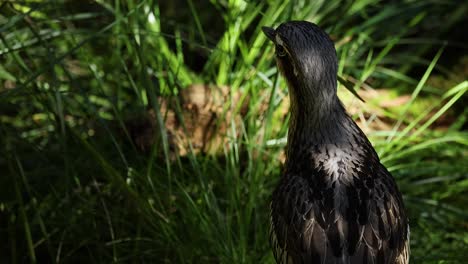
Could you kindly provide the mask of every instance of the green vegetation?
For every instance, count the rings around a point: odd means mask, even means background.
[[[412,263],[466,263],[468,243],[468,155],[466,59],[461,59],[460,52],[468,50],[465,43],[447,42],[456,25],[461,25],[468,11],[468,2],[363,0],[355,1],[214,1],[102,1],[1,1],[0,9],[0,262],[77,263],[143,262],[156,263],[273,263],[268,241],[270,195],[280,175],[287,125],[287,90],[274,65],[273,48],[259,29],[264,25],[276,26],[283,20],[304,19],[315,22],[330,33],[336,44],[340,64],[339,73],[367,102],[362,104],[341,85],[339,93],[346,106],[368,135],[403,192],[411,224]]]

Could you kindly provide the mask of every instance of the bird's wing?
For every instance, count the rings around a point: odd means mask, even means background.
[[[409,234],[408,223],[403,204],[401,195],[393,178],[383,165],[378,162],[375,169],[371,167],[367,175],[362,175],[362,180],[354,180],[355,189],[349,193],[355,193],[351,199],[348,199],[350,208],[358,208],[358,210],[349,210],[350,214],[345,220],[348,222],[349,229],[354,229],[353,233],[358,232],[357,237],[349,231],[347,235],[354,238],[349,240],[348,248],[348,252],[351,257],[351,263],[362,263],[363,260],[369,263],[392,263],[403,264],[408,262],[407,257],[409,254]]]
[[[271,206],[271,226],[270,239],[276,261],[283,264],[290,263],[325,263],[321,261],[327,254],[327,237],[326,228],[323,228],[321,222],[325,222],[328,214],[321,209],[323,200],[317,198],[309,186],[309,182],[304,178],[299,176],[287,176],[282,178],[281,182],[278,186],[273,195],[273,200]]]
[[[365,175],[356,175],[351,183],[345,184],[329,184],[323,171],[317,170],[310,175],[286,175],[275,191],[271,208],[271,231],[270,238],[277,263],[407,263],[408,247],[408,229],[402,201],[393,178],[383,166],[378,162],[376,168],[368,168],[358,172]]]

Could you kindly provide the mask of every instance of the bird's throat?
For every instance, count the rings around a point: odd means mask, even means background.
[[[348,144],[352,139],[353,130],[356,130],[356,125],[346,113],[338,98],[336,96],[332,99],[325,102],[320,102],[309,97],[309,100],[304,100],[295,95],[291,95],[291,115],[289,123],[287,154],[287,161],[293,160],[301,157],[295,157],[312,146],[317,147],[323,146],[331,144],[338,145]]]

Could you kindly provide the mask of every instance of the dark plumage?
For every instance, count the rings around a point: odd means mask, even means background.
[[[326,33],[314,24],[303,21],[290,21],[282,24],[276,29],[264,27],[263,31],[276,47],[276,57],[278,67],[288,83],[291,103],[291,112],[285,169],[278,185],[273,194],[271,205],[271,229],[270,238],[275,258],[278,263],[360,263],[399,264],[408,263],[409,255],[409,228],[401,195],[392,176],[380,162],[377,154],[364,134],[346,112],[336,94],[337,84],[337,60],[334,45]]]

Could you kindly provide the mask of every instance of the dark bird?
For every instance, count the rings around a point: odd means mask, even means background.
[[[350,263],[407,264],[409,259],[409,228],[402,198],[394,179],[388,171],[380,162],[378,155],[365,135],[347,113],[337,95],[337,57],[333,42],[326,33],[313,23],[302,21],[290,21],[282,24],[276,29],[266,27],[262,28],[267,37],[275,44],[277,66],[287,82],[291,101],[291,113],[286,151],[286,160],[283,174],[272,196],[271,209],[271,225],[270,240],[277,263]]]

